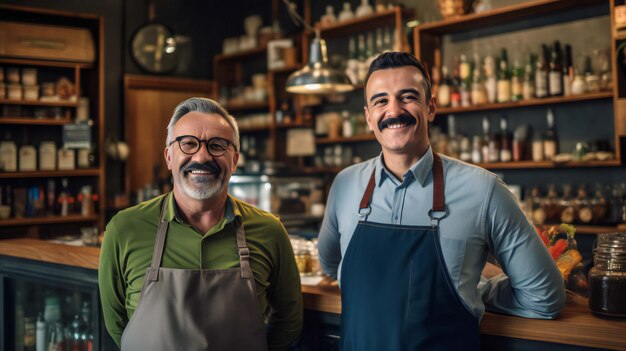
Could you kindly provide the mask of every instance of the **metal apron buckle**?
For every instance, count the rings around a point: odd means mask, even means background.
[[[433,209],[429,210],[428,215],[431,220],[431,227],[434,228],[438,227],[439,222],[443,219],[447,217],[449,215],[449,211],[447,206],[444,206],[444,210],[442,211],[434,211]],[[435,213],[442,213],[442,215],[440,216],[436,216]]]

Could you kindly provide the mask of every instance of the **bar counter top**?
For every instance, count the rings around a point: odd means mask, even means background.
[[[626,319],[616,319],[602,318],[591,313],[584,298],[568,295],[567,305],[556,320],[541,320],[524,318],[487,312],[484,317],[481,324],[481,333],[485,334],[563,344],[618,350],[626,350]],[[97,270],[100,248],[59,244],[35,239],[5,239],[0,241],[0,255],[11,256],[52,263]],[[341,302],[339,289],[303,285],[302,289],[305,309],[337,314],[341,314]]]

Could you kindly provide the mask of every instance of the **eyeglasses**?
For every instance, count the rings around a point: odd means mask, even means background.
[[[201,140],[194,136],[188,135],[184,135],[178,137],[173,141],[169,144],[171,146],[174,142],[178,142],[180,150],[185,154],[189,155],[193,155],[199,151],[201,147],[202,142],[206,143],[207,150],[211,156],[216,157],[222,156],[227,150],[230,145],[231,145],[236,149],[234,145],[231,141],[219,137],[215,137],[207,140]]]

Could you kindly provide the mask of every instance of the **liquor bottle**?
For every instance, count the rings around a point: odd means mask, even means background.
[[[508,162],[512,161],[511,137],[511,135],[507,128],[507,119],[503,117],[500,120],[501,133],[500,152],[500,162]]]
[[[460,144],[456,130],[455,119],[454,115],[448,115],[448,144],[447,155],[455,158],[459,158]]]
[[[471,88],[471,105],[482,105],[487,103],[488,101],[487,93],[479,68],[475,68],[473,72],[473,78]]]
[[[71,211],[71,203],[70,196],[68,188],[68,179],[64,177],[61,181],[62,188],[59,194],[57,202],[59,207],[57,214],[61,216],[67,216]]]
[[[459,157],[461,161],[468,162],[472,162],[472,150],[471,143],[469,137],[463,136],[462,138],[461,136],[460,146],[460,150]]]
[[[526,159],[526,128],[519,127],[513,132],[512,149],[512,159],[515,163]]]
[[[506,49],[502,49],[501,57],[499,62],[499,66],[497,84],[497,102],[502,103],[511,101],[511,84],[510,75],[508,67],[508,57]]]
[[[472,142],[471,161],[471,162],[476,164],[482,162],[482,142],[480,136],[476,135],[473,138]]]
[[[390,27],[386,27],[384,31],[383,40],[383,42],[384,52],[388,52],[392,50],[393,48],[393,41],[391,35],[391,29]]]
[[[536,130],[533,134],[533,138],[531,148],[532,157],[532,161],[537,162],[543,161],[545,159],[544,150],[544,145],[543,140],[541,134],[537,131]]]
[[[465,107],[469,107],[471,104],[470,98],[471,92],[471,84],[470,80],[464,79],[462,79],[459,87],[460,101],[461,101],[460,106]]]
[[[553,183],[548,186],[548,192],[545,198],[543,199],[542,204],[546,213],[546,222],[554,222],[559,220],[559,217],[562,210],[559,198],[557,192],[556,187]]]
[[[239,157],[237,165],[238,168],[239,166],[242,170],[244,166],[245,167],[246,162],[248,155],[247,157],[248,149],[248,138],[247,136],[243,136],[239,139],[241,140],[240,145],[240,150]]]
[[[567,44],[565,46],[565,54],[563,57],[563,63],[562,67],[563,73],[563,92],[564,96],[568,96],[572,94],[572,83],[574,79],[574,70],[573,66],[572,59],[571,45]]]
[[[522,96],[523,100],[527,100],[531,99],[535,97],[535,76],[534,67],[534,55],[530,54],[524,70],[524,78],[522,90]]]
[[[377,56],[374,45],[374,37],[373,32],[368,32],[366,38],[366,62],[367,68],[369,71],[369,67],[374,60]]]
[[[36,351],[47,351],[47,327],[46,322],[43,317],[43,313],[40,312],[37,319],[36,324]]]
[[[563,96],[563,73],[561,65],[561,49],[559,41],[555,41],[550,55],[549,76],[549,96]]]
[[[450,99],[452,107],[457,107],[461,106],[461,81],[460,77],[459,72],[458,58],[455,58],[455,64],[452,64],[454,68],[452,72],[451,83]]]
[[[380,27],[376,29],[376,42],[375,51],[377,55],[378,55],[384,52],[383,32],[381,28]]]
[[[5,140],[0,143],[0,170],[7,171],[17,171],[17,147],[15,143],[12,139],[10,134],[6,132]]]
[[[343,110],[342,113],[342,136],[348,138],[352,137],[354,134],[354,127],[352,123],[352,119],[350,118],[350,114],[348,110]]]
[[[549,92],[548,75],[548,70],[549,72],[547,61],[547,48],[544,44],[538,57],[537,64],[535,72],[535,96],[538,98],[542,98],[547,97]]]
[[[538,187],[534,187],[531,191],[530,197],[528,200],[530,207],[530,212],[532,216],[532,222],[536,225],[540,225],[546,222],[546,213],[544,209],[541,205],[541,193]]]
[[[543,143],[543,151],[545,159],[549,160],[553,160],[555,155],[558,153],[558,148],[557,137],[556,132],[554,126],[554,115],[551,107],[548,111],[546,116],[548,128],[544,134]]]
[[[356,45],[356,41],[355,37],[350,37],[349,44],[349,51],[348,60],[346,66],[346,74],[351,81],[353,85],[359,84],[358,70],[359,72],[359,63]]]
[[[495,60],[492,55],[487,55],[484,59],[485,83],[485,87],[487,94],[487,99],[489,103],[495,103],[497,96],[497,88],[496,67]]]
[[[489,162],[496,162],[500,161],[500,134],[495,132],[490,134],[489,138],[488,149],[488,158]]]
[[[483,117],[482,124],[483,131],[483,135],[481,145],[481,156],[482,162],[489,162],[490,160],[489,143],[490,139],[489,134],[489,127],[490,127],[488,118],[487,117]]]
[[[443,66],[441,70],[442,71],[442,75],[438,89],[437,94],[437,101],[438,105],[442,107],[446,107],[450,106],[451,89],[450,84],[450,79],[448,74],[448,70],[446,66]]]
[[[358,59],[359,63],[358,74],[358,82],[363,83],[367,74],[369,67],[367,63],[366,48],[365,41],[365,37],[362,33],[358,37]]]
[[[460,79],[463,81],[470,79],[471,77],[470,72],[471,74],[471,65],[467,58],[464,54],[460,55],[459,67],[459,71]]]
[[[516,59],[513,64],[513,67],[511,71],[511,101],[519,101],[523,99],[524,71],[520,65],[518,60]]]

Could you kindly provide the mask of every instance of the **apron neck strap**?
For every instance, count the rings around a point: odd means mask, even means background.
[[[429,217],[432,212],[447,212],[445,205],[444,185],[443,168],[441,159],[438,154],[433,152],[433,204],[432,208],[429,212]],[[376,168],[374,168],[365,191],[361,200],[359,207],[359,215],[366,216],[371,212],[371,202],[375,186],[375,176]]]
[[[157,281],[159,270],[164,248],[164,245],[169,225],[169,222],[164,220],[169,203],[168,196],[174,196],[170,194],[164,197],[161,207],[160,219],[154,246],[153,254],[149,273],[148,280],[151,282]],[[250,279],[254,276],[250,265],[250,253],[245,241],[245,231],[242,223],[235,219],[236,231],[236,238],[238,253],[240,262],[241,278]]]
[[[236,236],[237,246],[240,263],[241,277],[245,279],[249,279],[253,278],[252,270],[250,264],[250,251],[246,244],[245,233],[243,223],[237,219],[235,219],[236,232]]]
[[[166,238],[169,225],[169,222],[164,220],[167,210],[169,202],[169,196],[174,196],[171,193],[163,197],[159,219],[159,223],[153,251],[152,259],[148,279],[151,283],[158,280],[158,275],[164,247],[165,240]]]

